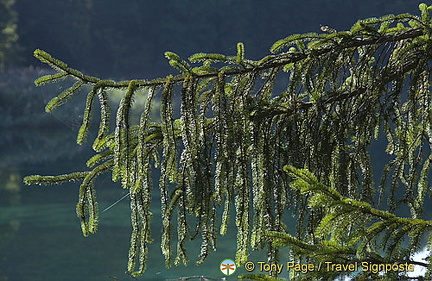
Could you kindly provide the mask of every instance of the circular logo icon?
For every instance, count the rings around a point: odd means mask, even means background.
[[[223,274],[227,276],[231,275],[235,272],[236,268],[236,265],[234,261],[230,259],[226,259],[222,261],[220,265],[220,269]]]

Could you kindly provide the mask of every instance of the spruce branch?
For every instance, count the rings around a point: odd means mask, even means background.
[[[284,233],[267,233],[278,246],[290,246],[304,253],[309,252],[308,256],[316,258],[321,256],[329,250],[326,243],[336,246],[334,256],[343,257],[352,256],[345,262],[370,261],[374,258],[376,262],[397,263],[409,263],[429,267],[431,264],[405,259],[402,252],[400,241],[403,237],[412,237],[413,233],[421,232],[424,236],[432,232],[432,221],[410,218],[398,217],[392,213],[374,208],[369,203],[350,198],[346,198],[334,189],[320,183],[314,175],[305,169],[300,169],[290,166],[285,166],[284,171],[288,173],[293,180],[290,185],[308,199],[309,207],[315,210],[321,210],[324,214],[319,225],[314,231],[314,236],[323,239],[315,243],[308,243]],[[349,248],[345,250],[343,246],[337,243],[339,239],[335,239],[334,232],[339,227],[338,216],[341,220],[348,219],[352,227],[350,231],[355,233],[352,238],[350,234],[344,237]],[[389,257],[375,254],[369,250],[370,244],[379,245],[378,250],[389,253]],[[387,236],[387,240],[381,240]]]
[[[432,97],[430,91],[431,32],[430,7],[420,4],[421,16],[403,14],[360,20],[348,32],[325,29],[331,33],[294,35],[276,42],[271,49],[273,53],[259,60],[246,60],[244,44],[238,43],[235,55],[197,53],[186,60],[171,51],[165,53],[168,62],[181,73],[151,80],[142,79],[121,81],[104,80],[86,75],[41,50],[34,51],[34,56],[58,72],[36,79],[36,85],[72,78],[73,84],[47,104],[47,111],[51,111],[70,100],[76,93],[88,90],[82,124],[76,139],[82,145],[91,130],[90,122],[97,97],[101,108],[99,129],[93,143],[95,154],[87,162],[89,171],[57,176],[30,176],[25,179],[26,184],[52,184],[75,180],[81,180],[77,210],[84,236],[97,230],[98,213],[94,180],[103,173],[111,173],[112,179],[130,191],[132,232],[128,269],[133,275],[143,274],[148,254],[148,245],[151,241],[150,230],[154,170],[158,170],[162,227],[161,247],[168,267],[179,263],[187,264],[185,241],[200,236],[202,240],[198,263],[202,262],[216,246],[216,233],[226,234],[232,212],[237,230],[237,261],[240,265],[247,260],[250,249],[268,247],[268,260],[276,262],[280,246],[291,245],[296,259],[333,260],[343,263],[364,261],[380,263],[410,261],[409,254],[420,247],[422,237],[430,233],[432,222],[421,219],[428,188],[432,110]],[[386,152],[393,157],[384,170],[380,186],[381,194],[390,194],[388,211],[374,205],[374,189],[371,158],[368,148],[382,133],[386,135],[389,143]],[[406,195],[401,202],[410,208],[413,217],[400,217],[392,213],[397,205],[396,194],[403,191]],[[286,233],[286,216],[289,208],[299,219],[296,236]],[[132,107],[141,89],[148,95],[139,110],[139,122],[132,117]],[[111,116],[110,108],[112,89],[122,93],[115,116]],[[334,278],[340,274],[333,272],[313,272],[298,279]],[[177,257],[173,259],[171,245],[173,229],[177,230]],[[155,122],[151,113],[154,108],[160,112],[160,120]],[[217,209],[221,206],[223,210],[219,226]],[[269,280],[273,277],[256,276],[257,280]],[[180,111],[174,109],[180,100]]]

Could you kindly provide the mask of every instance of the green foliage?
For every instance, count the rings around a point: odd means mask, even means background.
[[[295,257],[308,257],[308,263],[324,265],[328,262],[336,264],[366,264],[370,263],[379,264],[411,264],[410,254],[418,250],[419,240],[431,235],[432,227],[432,222],[420,219],[398,217],[392,213],[374,208],[368,203],[345,197],[334,189],[320,183],[316,177],[306,170],[295,168],[291,166],[285,166],[284,169],[293,179],[290,186],[306,197],[308,201],[308,207],[313,211],[323,211],[322,216],[312,234],[314,239],[308,242],[285,233],[275,232],[265,233],[277,247],[290,246]],[[342,273],[327,268],[323,265],[322,270],[314,271],[307,275],[307,280],[314,278],[324,278],[328,280],[333,280]],[[379,276],[377,272],[372,272],[365,270],[357,274],[356,280],[367,280],[371,278],[378,280]],[[294,273],[290,277],[296,280],[303,280],[304,276]],[[430,271],[430,264],[421,264],[428,267]],[[431,247],[431,240],[427,247]],[[400,271],[409,271],[408,268]],[[403,240],[409,238],[409,242]]]
[[[198,265],[216,248],[217,233],[225,234],[234,207],[237,236],[236,262],[241,265],[247,260],[250,250],[266,248],[269,262],[277,262],[280,246],[289,245],[294,259],[304,261],[308,258],[318,261],[349,262],[353,261],[394,262],[411,262],[410,255],[421,247],[421,238],[430,231],[431,222],[422,219],[426,195],[431,190],[428,183],[431,154],[432,95],[430,91],[431,23],[421,5],[421,17],[406,14],[358,21],[349,31],[296,35],[277,41],[271,49],[273,54],[256,61],[245,59],[244,44],[238,43],[236,56],[200,53],[190,56],[189,62],[172,52],[164,53],[170,64],[179,71],[180,75],[150,80],[110,81],[85,75],[38,49],[34,55],[59,73],[39,78],[38,84],[68,77],[78,81],[48,104],[50,109],[65,102],[80,88],[89,89],[82,125],[78,133],[78,143],[82,143],[88,134],[94,98],[98,97],[101,109],[99,132],[92,146],[96,154],[88,161],[89,171],[54,177],[29,176],[25,183],[59,183],[73,179],[82,180],[77,208],[84,236],[97,230],[98,216],[94,180],[103,173],[112,172],[112,180],[121,182],[122,187],[130,190],[132,233],[128,269],[133,275],[144,273],[148,253],[153,187],[152,169],[160,169],[159,185],[162,232],[161,247],[168,266],[181,263],[188,264],[185,241],[200,236],[201,248]],[[392,157],[385,167],[378,190],[373,181],[370,147],[383,134],[388,140],[387,153]],[[131,120],[131,110],[139,90],[146,92],[147,98],[139,121]],[[107,101],[113,89],[123,92],[115,118],[111,117]],[[292,274],[291,278],[332,278],[345,273],[316,271],[304,276]],[[288,211],[299,219],[296,236],[288,234],[286,220]],[[154,123],[149,112],[160,95],[160,120]],[[402,218],[395,215],[399,207],[409,207],[411,218]],[[177,235],[175,259],[171,244],[174,227]],[[181,96],[180,113],[174,110],[175,95]],[[257,280],[267,280],[273,277],[245,276]],[[387,206],[377,196],[389,196]],[[220,225],[217,216],[218,207],[223,211]],[[115,122],[113,129],[108,126],[112,118]],[[409,238],[409,248],[402,242]],[[404,197],[396,198],[403,191]],[[386,278],[395,277],[389,273]]]

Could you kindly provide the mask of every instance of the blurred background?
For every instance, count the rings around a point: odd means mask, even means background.
[[[79,184],[65,184],[61,186],[24,186],[21,181],[24,176],[34,174],[52,175],[85,169],[85,160],[91,155],[90,144],[79,146],[74,142],[82,113],[82,101],[78,100],[64,106],[52,114],[44,113],[44,106],[49,99],[62,91],[61,84],[35,88],[33,80],[51,71],[31,56],[38,47],[86,74],[110,79],[152,78],[161,77],[178,72],[170,67],[163,55],[165,51],[172,51],[184,58],[198,52],[215,52],[235,56],[237,42],[244,42],[247,58],[258,59],[268,54],[272,43],[293,33],[319,32],[321,24],[339,30],[349,29],[357,19],[407,12],[417,14],[420,1],[404,0],[333,0],[329,1],[309,0],[296,1],[288,0],[258,1],[235,0],[201,1],[195,0],[159,1],[137,0],[62,0],[0,0],[0,281],[23,281],[134,280],[125,274],[130,233],[129,203],[126,199],[100,215],[100,227],[98,233],[87,238],[82,236],[75,210]],[[162,280],[194,275],[220,277],[219,264],[224,258],[235,258],[235,232],[232,228],[225,237],[220,238],[218,252],[212,253],[203,266],[197,267],[194,263],[198,244],[191,243],[190,253],[191,263],[187,268],[182,266],[166,269],[159,245],[159,213],[155,208],[153,225],[155,241],[151,247],[147,272],[136,280]],[[100,210],[109,206],[127,193],[107,177],[96,183]],[[258,253],[254,260],[264,260]],[[245,272],[241,268],[236,274]]]

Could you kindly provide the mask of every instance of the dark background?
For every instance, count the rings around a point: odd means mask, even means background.
[[[201,1],[79,0],[15,0],[0,0],[0,281],[21,281],[134,280],[125,275],[130,231],[130,212],[127,200],[123,200],[109,211],[101,214],[100,229],[96,235],[83,239],[75,212],[75,206],[78,195],[78,183],[57,187],[22,186],[22,177],[33,174],[58,174],[85,169],[85,159],[90,155],[89,143],[80,148],[74,141],[82,112],[82,104],[68,104],[52,114],[45,114],[44,107],[49,98],[61,92],[61,86],[35,87],[32,80],[49,71],[31,55],[36,48],[42,49],[71,66],[87,74],[103,78],[124,79],[136,78],[149,79],[178,73],[168,65],[163,53],[170,50],[185,58],[197,52],[214,52],[232,55],[236,54],[236,42],[245,43],[246,58],[257,59],[268,54],[270,46],[277,40],[295,33],[320,32],[320,25],[327,25],[338,30],[347,30],[359,19],[390,14],[408,13],[418,14],[418,4],[422,1],[402,0],[395,1],[381,0],[286,1],[236,0]],[[160,216],[155,208],[152,229],[155,241],[150,250],[148,270],[139,280],[162,280],[193,275],[218,276],[220,260],[235,257],[235,232],[233,228],[225,237],[220,239],[218,252],[212,253],[202,267],[196,267],[194,263],[194,245],[191,245],[191,263],[188,268],[180,267],[166,270],[158,242]],[[98,200],[101,211],[126,193],[107,176],[97,183]],[[251,260],[260,260],[259,256],[251,256]]]
[[[323,1],[313,0],[291,1],[269,1],[221,0],[215,1],[183,0],[179,1],[97,0],[83,0],[47,1],[19,0],[13,7],[17,14],[17,24],[18,44],[21,48],[19,55],[23,65],[37,64],[31,57],[34,49],[39,48],[66,62],[70,65],[91,75],[128,78],[132,77],[149,78],[167,75],[172,71],[163,56],[164,51],[170,50],[184,57],[197,52],[215,52],[234,55],[236,42],[243,42],[246,47],[246,57],[251,58],[259,58],[267,53],[273,42],[294,33],[319,32],[320,25],[327,25],[338,30],[349,29],[357,19],[406,12],[418,14],[418,5],[421,1],[404,0],[392,1],[367,0],[363,1],[343,0]]]

